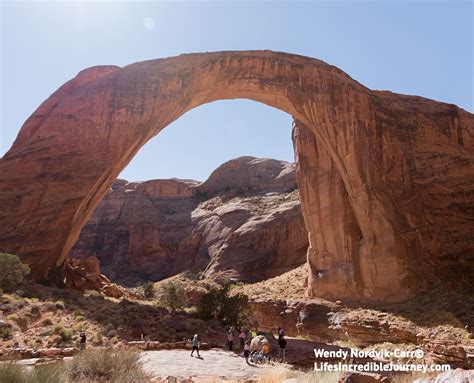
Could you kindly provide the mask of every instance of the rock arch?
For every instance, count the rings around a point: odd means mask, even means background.
[[[101,66],[84,70],[49,97],[24,124],[15,142],[0,162],[0,250],[18,254],[32,266],[35,276],[43,277],[51,267],[62,263],[78,236],[81,228],[120,172],[145,143],[170,123],[192,108],[220,99],[245,98],[264,103],[287,112],[295,118],[294,138],[303,210],[310,237],[308,256],[310,270],[308,294],[329,298],[360,299],[403,299],[426,284],[435,268],[446,273],[461,261],[472,274],[472,222],[473,162],[473,115],[454,106],[425,99],[369,90],[338,69],[319,60],[290,54],[267,51],[243,51],[192,54],[131,64],[125,67]]]

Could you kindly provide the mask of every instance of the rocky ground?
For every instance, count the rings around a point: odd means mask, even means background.
[[[217,381],[221,379],[246,381],[244,380],[255,379],[268,373],[275,366],[267,365],[256,366],[254,365],[248,365],[242,356],[224,351],[218,350],[201,351],[201,358],[191,357],[189,350],[173,350],[171,351],[155,351],[145,352],[142,357],[145,369],[153,376],[164,378],[168,376],[173,376],[181,378],[187,378],[192,377],[203,382]],[[280,369],[285,369],[284,365],[277,367]],[[290,371],[290,366],[286,366],[286,370]]]

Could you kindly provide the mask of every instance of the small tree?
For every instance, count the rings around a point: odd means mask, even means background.
[[[176,310],[184,308],[185,298],[185,290],[180,284],[169,282],[163,286],[162,290],[163,294],[162,296],[162,300],[164,304],[173,314]]]
[[[223,286],[216,287],[208,285],[207,288],[208,291],[201,297],[197,309],[197,313],[200,318],[206,320],[216,319],[226,325],[239,326],[246,316],[248,309],[248,296],[240,293],[230,295],[232,284],[226,281]]]
[[[6,291],[10,291],[14,289],[17,285],[23,281],[24,277],[30,273],[30,268],[26,265],[21,262],[18,256],[12,254],[4,253],[0,253],[0,289]]]
[[[142,286],[144,291],[144,296],[149,299],[154,298],[155,294],[155,292],[154,283],[150,281],[145,281]]]

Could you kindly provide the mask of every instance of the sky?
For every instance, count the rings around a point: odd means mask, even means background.
[[[126,65],[134,62],[192,52],[231,50],[267,49],[300,54],[321,59],[342,69],[352,77],[371,89],[384,89],[405,94],[418,95],[457,105],[469,111],[474,111],[473,60],[473,1],[467,1],[284,1],[216,1],[78,2],[9,1],[1,0],[1,96],[0,157],[9,149],[23,123],[48,96],[83,69],[100,64]],[[144,146],[119,177],[131,180],[143,180],[174,177],[204,180],[217,166],[235,157],[247,155],[293,161],[293,151],[291,139],[291,117],[285,113],[253,101],[243,100],[227,100],[204,105],[189,112],[167,127]]]

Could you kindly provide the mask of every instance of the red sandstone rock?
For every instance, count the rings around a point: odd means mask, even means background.
[[[100,291],[109,296],[116,298],[125,297],[132,298],[138,298],[119,286],[113,283],[106,277],[100,273],[100,265],[98,259],[94,257],[90,257],[83,259],[69,259],[63,264],[62,269],[65,287],[68,288],[80,290],[84,290],[88,289]]]
[[[78,240],[71,252],[71,256],[77,258],[95,256],[100,260],[102,271],[112,279],[133,284],[144,279],[156,280],[168,277],[189,269],[206,270],[207,275],[224,272],[227,276],[249,281],[256,281],[283,273],[305,262],[308,243],[296,187],[294,166],[286,162],[252,157],[242,157],[223,164],[202,184],[187,180],[156,180],[139,183],[128,183],[122,179],[116,182],[84,227]]]
[[[441,278],[447,283],[469,282],[474,274],[472,209],[474,184],[474,116],[458,107],[421,98],[369,90],[335,67],[315,59],[270,51],[244,51],[195,54],[137,63],[122,68],[109,66],[90,68],[80,73],[50,96],[25,123],[12,147],[0,161],[0,251],[17,254],[32,267],[32,275],[42,279],[52,267],[63,263],[84,225],[121,171],[145,143],[182,114],[202,104],[220,99],[247,98],[281,109],[293,116],[301,128],[295,135],[302,206],[310,242],[308,257],[310,269],[308,295],[340,299],[401,300],[423,288],[433,279]]]

